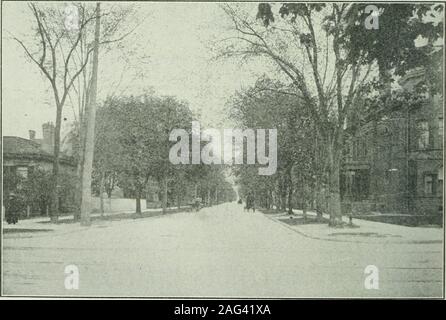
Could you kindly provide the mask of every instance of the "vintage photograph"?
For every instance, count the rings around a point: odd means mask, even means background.
[[[444,116],[444,4],[440,2],[289,2],[85,1],[1,1],[1,104],[2,136],[1,293],[2,297],[41,298],[65,297],[102,298],[237,298],[291,299],[304,298],[444,298],[444,171],[443,166]],[[174,314],[205,314],[219,310],[191,309],[182,305]]]

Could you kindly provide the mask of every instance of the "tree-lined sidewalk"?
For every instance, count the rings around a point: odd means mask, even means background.
[[[424,97],[439,87],[441,81],[436,75],[433,54],[438,48],[434,48],[434,43],[442,37],[443,27],[441,20],[443,6],[439,4],[381,4],[374,6],[356,3],[290,3],[278,4],[260,3],[255,16],[249,4],[227,4],[221,5],[231,26],[232,34],[216,43],[217,58],[262,62],[272,65],[272,71],[263,76],[256,85],[238,92],[231,103],[236,112],[236,119],[241,125],[266,123],[285,132],[279,136],[280,161],[278,175],[262,181],[259,200],[268,199],[277,206],[291,208],[292,199],[297,189],[301,189],[296,197],[303,207],[308,207],[310,194],[315,194],[316,209],[319,214],[326,211],[330,216],[329,223],[335,227],[342,217],[340,176],[346,138],[345,129],[351,125],[352,117],[365,113],[377,112],[376,105],[390,106],[394,97],[391,88],[396,78],[417,67],[425,68],[429,80],[420,91],[414,90],[413,96]],[[249,175],[250,167],[239,170],[239,181],[245,189],[256,192],[251,185],[259,185],[258,178]],[[415,45],[418,39],[424,39],[428,45],[422,46]],[[367,104],[372,107],[367,110],[364,105],[371,100],[378,102]],[[375,27],[367,27],[368,20],[373,20]]]
[[[317,223],[317,213],[313,211],[306,212],[307,218],[307,223],[304,222],[303,214],[301,210],[295,210],[295,214],[291,215],[284,213],[275,213],[267,212],[265,215],[272,220],[311,239],[331,241],[361,243],[382,243],[405,244],[431,244],[436,243],[440,244],[443,242],[444,232],[443,228],[437,226],[429,227],[411,227],[365,220],[361,219],[354,219],[352,226],[349,226],[349,222],[347,217],[343,217],[344,227],[330,228],[324,223]],[[323,218],[329,220],[329,215],[324,213]]]

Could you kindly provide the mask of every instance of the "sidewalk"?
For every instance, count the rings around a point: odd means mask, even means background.
[[[79,230],[80,226],[79,222],[73,220],[73,215],[67,215],[65,216],[59,216],[58,223],[55,224],[50,222],[50,218],[46,216],[40,217],[35,217],[21,220],[16,224],[8,224],[4,219],[3,224],[3,234],[14,234],[14,237],[29,237],[31,232],[34,236],[40,232],[44,233],[47,232],[68,233]],[[162,215],[162,208],[151,208],[143,210],[141,216],[136,216],[134,210],[130,210],[105,213],[101,216],[101,213],[94,213],[90,214],[91,223],[91,227],[102,228],[108,224],[120,221],[129,221],[131,222],[137,219],[148,218]],[[179,211],[177,207],[168,207],[166,215],[187,210],[188,206],[182,206]]]
[[[306,237],[320,240],[344,242],[365,243],[395,243],[418,244],[443,243],[444,230],[440,227],[411,227],[357,219],[353,219],[353,227],[346,226],[344,227],[329,227],[327,222],[311,222],[307,224],[302,224],[302,211],[298,210],[294,210],[295,214],[291,215],[284,213],[265,213],[265,216],[274,221]],[[308,212],[307,216],[314,219],[316,216],[316,212]],[[348,217],[343,217],[343,222],[348,222]],[[329,218],[327,214],[323,214],[325,219]]]

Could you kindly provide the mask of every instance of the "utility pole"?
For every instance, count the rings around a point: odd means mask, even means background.
[[[94,151],[94,135],[95,127],[96,107],[97,85],[98,63],[100,28],[100,5],[99,1],[96,5],[95,33],[94,37],[95,37],[93,53],[92,70],[92,80],[91,85],[90,98],[86,106],[85,114],[86,116],[86,137],[85,141],[84,164],[82,175],[82,189],[81,212],[81,225],[88,226],[91,224],[90,215],[92,204],[91,189],[92,171]]]

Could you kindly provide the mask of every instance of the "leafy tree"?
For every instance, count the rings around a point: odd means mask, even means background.
[[[50,207],[52,199],[51,195],[52,175],[49,171],[37,167],[30,171],[26,180],[24,184],[24,190],[26,190],[26,194],[27,204],[35,208],[39,208],[42,214],[46,213],[47,207]],[[58,190],[58,196],[62,198],[62,190]],[[62,178],[59,179],[62,181]]]
[[[136,97],[110,97],[98,111],[96,134],[94,167],[96,191],[101,192],[101,180],[108,177],[113,177],[114,183],[125,190],[128,195],[136,198],[136,212],[141,213],[140,199],[145,197],[149,180],[157,181],[160,190],[163,211],[166,212],[168,205],[176,203],[177,207],[199,195],[209,203],[216,203],[234,197],[234,192],[230,184],[226,181],[223,167],[200,164],[172,164],[169,159],[169,152],[171,147],[175,142],[169,140],[169,136],[173,129],[185,129],[189,136],[190,141],[192,137],[192,125],[193,116],[187,104],[173,97],[158,97],[154,95],[145,95]]]
[[[277,142],[278,154],[278,167],[276,176],[264,177],[258,176],[253,168],[244,165],[236,167],[235,171],[239,182],[243,186],[241,192],[243,196],[255,190],[258,195],[258,200],[263,199],[263,205],[269,208],[273,205],[284,210],[288,208],[289,213],[292,213],[293,199],[296,190],[300,189],[300,185],[309,181],[312,177],[315,161],[315,149],[311,138],[314,134],[312,123],[302,100],[297,97],[290,87],[263,77],[254,86],[236,94],[232,101],[232,117],[243,128],[275,128],[278,132]],[[297,177],[293,172],[298,172]]]
[[[235,36],[225,39],[225,45],[221,50],[221,57],[261,58],[273,63],[281,76],[286,76],[295,95],[302,99],[307,109],[317,135],[314,140],[321,150],[318,160],[324,164],[320,167],[328,180],[330,222],[335,224],[335,219],[341,216],[339,175],[345,123],[350,114],[354,113],[376,69],[381,70],[382,81],[388,81],[388,77],[384,77],[384,71],[393,68],[398,75],[424,61],[421,50],[415,50],[413,42],[418,36],[428,35],[432,40],[439,35],[440,27],[427,23],[423,18],[434,11],[442,11],[442,6],[430,7],[401,4],[394,4],[382,7],[380,19],[383,23],[378,30],[364,30],[364,5],[343,3],[319,4],[286,3],[276,6],[265,4],[259,4],[257,18],[242,10],[242,6],[224,5],[223,9],[232,23]],[[322,183],[316,175],[318,189],[322,189]],[[401,34],[402,38],[394,42]]]
[[[91,24],[95,17],[94,13],[87,12],[84,7],[80,7],[77,24],[76,28],[71,29],[65,23],[66,17],[58,6],[51,5],[41,6],[34,3],[30,3],[29,8],[35,21],[34,27],[36,47],[38,48],[37,53],[33,53],[34,49],[31,45],[25,44],[23,40],[13,36],[14,40],[22,47],[26,55],[38,68],[50,84],[54,97],[56,108],[53,175],[53,184],[51,188],[53,200],[51,210],[51,216],[53,221],[57,221],[58,211],[58,196],[57,192],[58,188],[60,153],[60,137],[62,118],[62,112],[74,83],[88,64],[90,55],[92,48],[87,51],[82,61],[76,61],[75,54],[76,49],[81,45],[81,40],[85,35],[88,25]]]
[[[137,213],[141,213],[140,199],[144,198],[147,184],[150,178],[156,180],[163,189],[162,197],[163,211],[167,210],[167,203],[168,185],[170,180],[180,175],[177,167],[170,163],[169,158],[170,147],[173,143],[169,141],[169,133],[176,128],[191,128],[192,115],[186,104],[171,97],[158,97],[145,95],[138,97],[115,97],[107,100],[103,107],[98,112],[98,127],[96,135],[95,169],[103,175],[114,175],[118,177],[118,185],[130,191],[136,198]]]
[[[38,210],[42,214],[46,214],[47,210],[51,205],[52,197],[52,191],[51,187],[53,182],[52,172],[38,166],[29,168],[26,178],[19,174],[14,170],[5,170],[4,175],[3,184],[5,195],[5,203],[9,202],[9,195],[15,195],[14,200],[16,202],[15,207],[23,211],[28,205],[32,211]],[[67,211],[71,210],[74,203],[74,183],[75,179],[74,174],[67,172],[60,173],[60,181],[58,193],[61,206],[60,211]]]
[[[62,112],[66,105],[78,100],[79,112],[76,123],[79,139],[78,143],[79,165],[79,176],[81,176],[83,157],[83,140],[84,124],[83,110],[90,100],[91,74],[91,58],[94,46],[92,46],[96,18],[99,14],[97,10],[99,6],[83,3],[72,3],[68,5],[64,3],[50,3],[44,4],[28,3],[29,11],[33,21],[32,31],[29,38],[25,37],[19,37],[9,32],[18,45],[22,48],[27,59],[36,66],[43,76],[47,80],[53,95],[56,108],[55,121],[55,128],[52,194],[53,199],[50,211],[52,221],[57,221],[58,213],[58,191],[60,187],[59,182]],[[101,40],[100,45],[109,50],[112,44],[122,41],[134,28],[127,32],[121,27],[132,13],[132,6],[125,9],[115,5],[110,9],[103,13]],[[79,194],[82,190],[80,183],[77,187]]]

